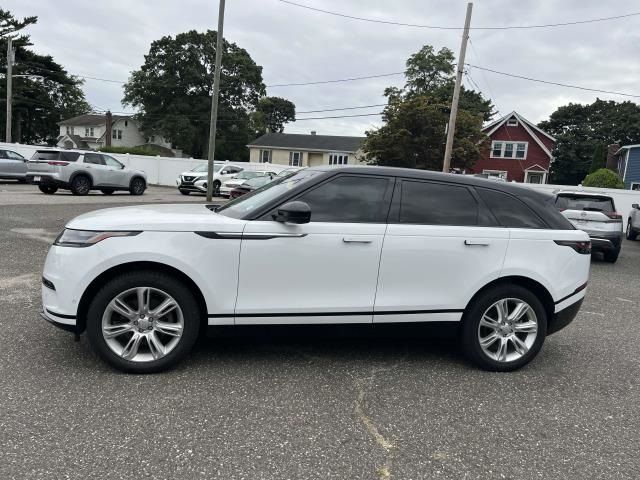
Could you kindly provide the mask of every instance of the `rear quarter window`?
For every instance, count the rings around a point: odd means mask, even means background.
[[[43,151],[36,151],[30,160],[63,160],[69,162],[76,162],[80,154],[78,152],[56,151],[45,150]]]

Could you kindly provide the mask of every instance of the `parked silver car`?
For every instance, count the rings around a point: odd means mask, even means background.
[[[593,193],[582,191],[562,191],[557,194],[555,204],[560,211],[577,229],[582,230],[590,235],[592,246],[592,251],[599,251],[603,253],[605,261],[615,263],[620,253],[623,235],[622,216],[616,210],[613,198],[605,194]]]
[[[97,152],[89,152],[65,150],[47,150],[37,150],[28,163],[27,181],[38,185],[40,190],[46,194],[53,194],[60,188],[69,190],[76,195],[86,195],[91,190],[99,190],[105,194],[111,194],[117,190],[129,191],[133,195],[142,195],[148,186],[145,172],[128,168],[111,156]]]
[[[21,155],[13,151],[4,149],[0,149],[0,179],[15,179],[22,183],[24,183],[26,179],[27,165],[27,160]]]

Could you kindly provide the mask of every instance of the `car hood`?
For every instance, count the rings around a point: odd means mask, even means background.
[[[104,209],[84,214],[72,219],[65,227],[72,229],[101,231],[105,230],[134,231],[209,231],[236,233],[242,232],[245,222],[241,220],[235,219],[214,213],[203,204],[157,204],[151,205],[124,207]]]
[[[207,176],[207,172],[199,172],[187,171],[181,173],[180,176],[199,177],[205,177]]]

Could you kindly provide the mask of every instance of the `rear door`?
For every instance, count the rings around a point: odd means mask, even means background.
[[[105,163],[102,155],[95,153],[85,153],[82,167],[91,175],[94,186],[98,186],[111,185],[109,174],[109,170]]]
[[[293,225],[274,221],[271,216],[278,208],[257,220],[248,222],[243,233],[240,257],[240,268],[236,309],[236,324],[275,323],[371,323],[372,319],[379,264],[393,182],[389,177],[342,174],[335,176],[288,201],[298,200],[308,203],[311,209],[311,220],[309,224]]]
[[[21,178],[25,176],[27,168],[26,159],[20,155],[15,152],[9,150],[5,150],[4,153],[6,157],[7,170],[13,177]]]
[[[379,280],[375,303],[374,322],[453,321],[460,320],[464,309],[473,295],[486,284],[499,277],[509,241],[509,229],[497,227],[475,192],[470,188],[460,185],[410,179],[402,179],[395,192],[392,209],[382,251]]]

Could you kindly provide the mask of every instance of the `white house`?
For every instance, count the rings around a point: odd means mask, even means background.
[[[92,114],[84,114],[59,122],[60,131],[57,141],[57,147],[97,150],[105,145],[106,121],[106,115]],[[119,147],[131,147],[149,145],[160,147],[158,152],[170,157],[169,150],[176,156],[181,156],[178,151],[172,150],[170,142],[159,136],[145,137],[137,121],[130,116],[124,116],[112,115],[111,145]],[[161,152],[164,148],[167,152]]]

